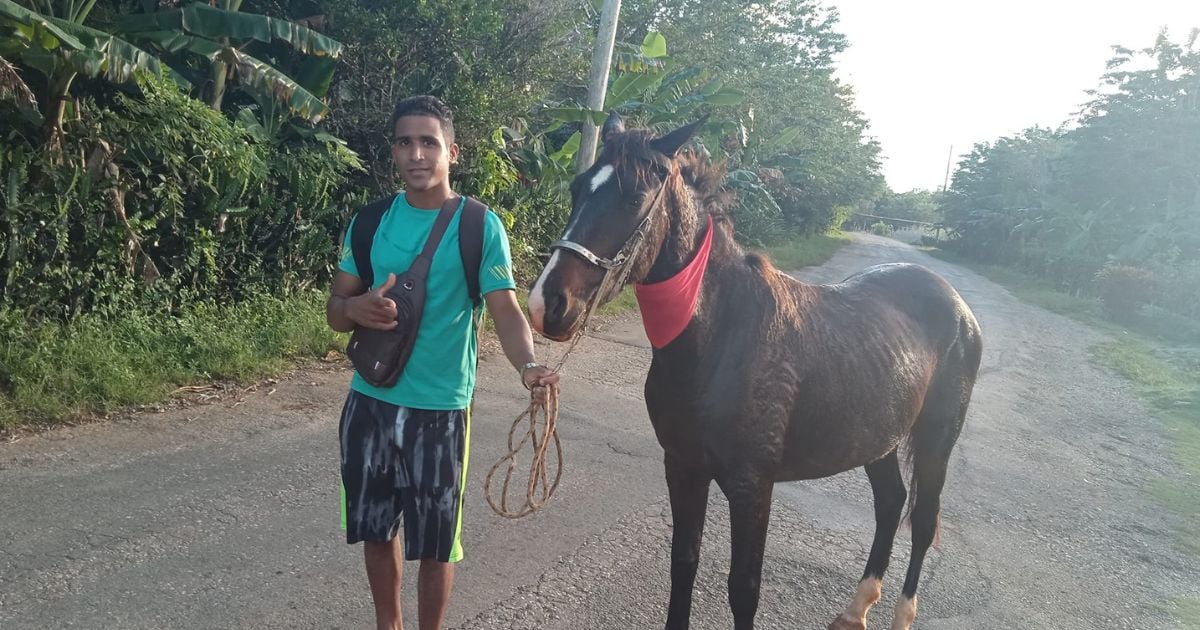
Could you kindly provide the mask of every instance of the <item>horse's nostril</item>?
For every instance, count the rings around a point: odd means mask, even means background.
[[[561,291],[553,291],[546,294],[545,301],[546,313],[548,317],[559,319],[565,315],[567,308],[569,302],[565,293]]]

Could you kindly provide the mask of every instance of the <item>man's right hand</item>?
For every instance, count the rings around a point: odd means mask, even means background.
[[[389,274],[387,280],[377,288],[357,296],[347,299],[345,303],[345,316],[350,319],[358,325],[379,330],[391,330],[397,326],[397,310],[394,301],[389,298],[385,297],[385,293],[396,284],[396,274]]]

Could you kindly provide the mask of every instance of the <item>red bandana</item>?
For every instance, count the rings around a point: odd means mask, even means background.
[[[635,284],[635,292],[646,333],[653,347],[661,349],[677,338],[689,324],[694,314],[703,278],[708,264],[712,241],[713,225],[711,214],[708,219],[708,230],[703,242],[693,259],[686,267],[670,279],[652,284]]]

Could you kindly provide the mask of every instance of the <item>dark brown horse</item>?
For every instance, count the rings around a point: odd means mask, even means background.
[[[737,630],[753,628],[774,482],[829,476],[864,466],[874,494],[876,533],[864,573],[849,608],[828,627],[838,629],[865,628],[867,612],[877,600],[907,498],[912,525],[912,554],[891,628],[908,630],[916,616],[916,592],[923,560],[935,536],[948,459],[961,430],[981,357],[981,330],[967,305],[946,281],[922,267],[904,264],[878,265],[833,286],[805,285],[777,271],[762,257],[744,252],[734,241],[720,169],[680,150],[694,132],[693,124],[659,138],[644,130],[625,131],[615,116],[604,126],[605,148],[596,164],[572,182],[573,208],[568,227],[530,295],[530,313],[536,329],[552,339],[567,340],[578,330],[587,306],[607,278],[605,267],[617,267],[641,232],[646,236],[642,248],[629,258],[629,281],[652,284],[673,276],[692,261],[712,224],[711,254],[693,318],[678,337],[655,351],[644,390],[649,415],[663,450],[674,525],[667,629],[687,629],[710,483],[714,480],[729,499],[732,539],[729,599]],[[911,483],[906,493],[898,452],[911,458]]]

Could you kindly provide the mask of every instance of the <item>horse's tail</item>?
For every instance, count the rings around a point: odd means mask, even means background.
[[[908,499],[905,520],[909,520],[923,493],[933,492],[935,501],[940,495],[950,455],[963,427],[969,402],[982,355],[982,343],[979,325],[970,311],[963,302],[957,333],[940,358],[921,410],[906,440],[906,460],[910,473]],[[922,488],[927,484],[933,487]]]

